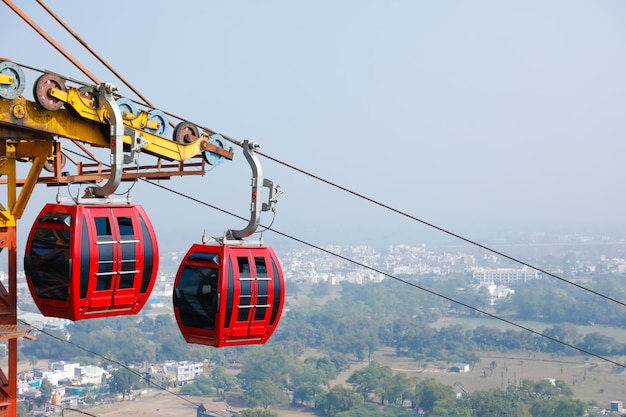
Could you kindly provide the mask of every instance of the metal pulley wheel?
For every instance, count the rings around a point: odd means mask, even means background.
[[[95,109],[100,108],[99,98],[99,94],[97,89],[93,86],[84,86],[79,88],[79,92],[81,100],[84,104],[91,108]]]
[[[21,68],[12,62],[8,61],[2,61],[0,64],[0,74],[7,76],[12,77],[12,82],[9,84],[0,84],[0,97],[7,99],[13,99],[19,97],[25,89],[25,77]]]
[[[195,142],[199,136],[199,131],[197,127],[193,124],[189,122],[181,122],[175,127],[173,135],[173,140],[180,144],[186,144]]]
[[[54,172],[55,164],[55,163],[58,158],[58,162],[60,165],[61,169],[64,168],[67,160],[67,157],[61,152],[55,154],[52,158],[45,161],[43,168],[48,172]]]
[[[45,73],[38,78],[34,86],[33,95],[36,102],[45,109],[53,111],[59,110],[64,104],[64,102],[50,95],[49,92],[53,89],[57,89],[66,92],[65,80],[56,74],[49,73]]]
[[[119,108],[123,118],[124,118],[124,113],[130,113],[135,117],[137,116],[138,112],[138,108],[136,104],[131,100],[127,98],[124,97],[116,99],[116,103]]]
[[[163,137],[169,136],[169,122],[167,117],[164,112],[154,109],[148,112],[148,121],[156,122],[160,125],[156,128],[152,128],[146,127],[145,130],[156,135]]]
[[[206,163],[213,166],[216,166],[220,164],[224,161],[225,157],[221,155],[207,151],[203,151],[203,157]],[[209,143],[217,146],[224,149],[225,140],[223,136],[219,134],[214,134],[209,137]]]

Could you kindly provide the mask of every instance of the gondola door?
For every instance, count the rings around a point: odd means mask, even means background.
[[[95,246],[92,249],[92,266],[95,270],[95,279],[88,284],[94,286],[90,302],[90,311],[96,314],[98,310],[123,310],[132,309],[137,290],[134,282],[139,272],[137,263],[138,245],[140,241],[137,236],[137,232],[132,209],[117,207],[114,211],[107,207],[97,208],[90,209],[91,224],[87,226],[94,237],[90,243]]]
[[[242,338],[248,340],[265,339],[268,328],[267,323],[267,315],[274,300],[271,300],[270,285],[272,279],[268,274],[268,261],[266,257],[267,251],[262,248],[238,248],[232,251],[231,261],[239,270],[238,279],[239,293],[238,302],[233,314],[232,339]]]

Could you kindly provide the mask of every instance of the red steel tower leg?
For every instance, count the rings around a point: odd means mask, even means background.
[[[16,295],[17,273],[16,227],[8,227],[2,233],[3,240],[1,248],[8,249],[6,252],[8,257],[8,289],[0,282],[0,339],[8,339],[8,370],[4,369],[0,369],[0,417],[17,415],[17,338],[22,335],[18,332],[17,319],[17,299]]]
[[[52,140],[30,141],[18,141],[0,140],[0,176],[7,176],[6,187],[7,195],[6,206],[0,203],[0,249],[8,255],[8,288],[0,282],[0,340],[6,340],[8,345],[7,358],[7,367],[0,370],[0,417],[17,417],[17,371],[18,367],[17,348],[18,337],[34,338],[29,333],[30,326],[17,324],[17,236],[16,229],[17,221],[21,217],[47,157],[52,154]],[[18,195],[17,189],[16,160],[26,158],[30,159],[32,163],[27,179]]]

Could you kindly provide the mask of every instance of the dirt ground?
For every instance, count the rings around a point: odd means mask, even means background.
[[[143,393],[134,400],[128,400],[106,405],[101,405],[82,410],[99,417],[195,417],[198,404],[202,404],[206,409],[213,411],[238,411],[242,408],[235,407],[213,398],[186,396],[181,398],[166,392],[153,390]],[[281,417],[313,417],[314,413],[305,409],[295,408],[286,408],[284,409],[271,409]],[[84,416],[84,414],[65,410],[64,417],[77,417]]]

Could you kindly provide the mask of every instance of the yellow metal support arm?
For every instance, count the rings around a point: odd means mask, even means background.
[[[99,147],[110,148],[109,126],[105,123],[98,120],[101,111],[92,109],[81,111],[81,103],[86,107],[80,98],[77,102],[78,112],[84,117],[79,117],[65,109],[53,111],[43,109],[34,102],[19,97],[11,100],[0,98],[0,137],[11,138],[15,135],[19,138],[37,138],[57,136],[78,141]],[[141,150],[154,156],[174,161],[185,161],[205,151],[217,153],[229,159],[233,159],[233,152],[219,147],[209,142],[209,137],[203,133],[195,142],[187,144],[180,144],[169,139],[163,138],[146,131],[135,129],[126,125],[144,138],[145,144]],[[129,136],[124,136],[124,143],[133,146],[133,139]],[[72,93],[67,97],[77,97]],[[3,125],[10,129],[2,129]]]

